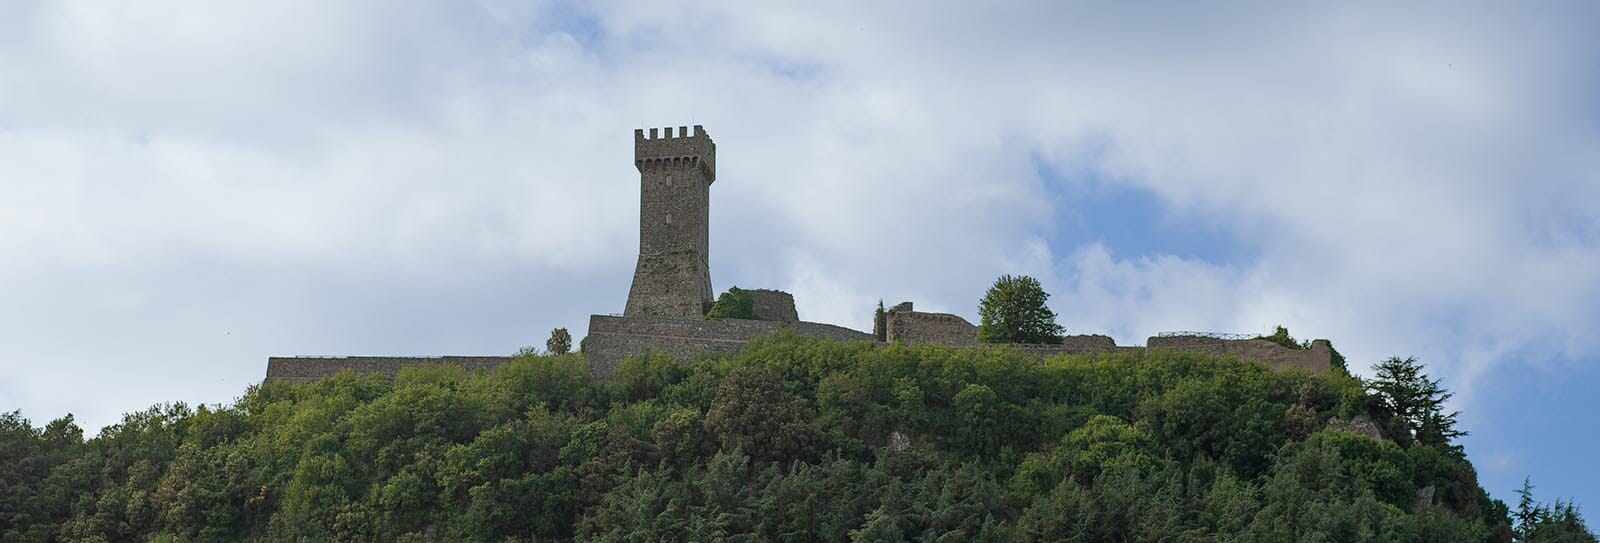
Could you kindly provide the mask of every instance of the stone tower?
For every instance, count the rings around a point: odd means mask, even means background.
[[[709,310],[713,294],[709,275],[708,254],[709,222],[709,189],[715,178],[715,144],[702,127],[696,124],[691,135],[686,127],[665,128],[663,135],[655,128],[634,131],[636,166],[641,176],[640,223],[640,252],[625,311],[625,316],[658,316],[699,319]]]

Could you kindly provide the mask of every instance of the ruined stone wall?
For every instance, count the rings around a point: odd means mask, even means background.
[[[920,312],[913,311],[910,302],[897,305],[884,315],[885,341],[934,344],[955,347],[972,347],[980,345],[977,339],[977,327],[959,316],[953,314]],[[1104,335],[1063,335],[1061,344],[1010,344],[1015,348],[1044,358],[1058,354],[1072,354],[1114,351],[1117,347],[1113,339]]]
[[[736,319],[686,319],[592,315],[584,355],[591,374],[601,378],[608,377],[626,357],[661,351],[680,361],[688,361],[701,352],[735,350],[755,337],[787,329],[798,335],[845,341],[873,341],[873,335],[838,326],[800,321],[784,322]]]
[[[592,376],[607,378],[626,357],[661,351],[679,361],[687,361],[704,352],[737,350],[755,337],[787,329],[798,335],[845,341],[875,341],[874,335],[824,323],[721,319],[715,320],[593,315],[591,319],[588,340],[583,353]],[[470,371],[490,370],[513,359],[505,356],[382,357],[378,356],[356,356],[348,357],[269,357],[266,381],[295,383],[313,381],[345,371],[366,375],[396,376],[404,367],[426,364],[457,365]],[[1148,348],[1231,356],[1247,361],[1263,362],[1276,369],[1295,369],[1318,373],[1330,370],[1331,348],[1326,340],[1314,340],[1310,350],[1289,349],[1264,340],[1227,340],[1194,336],[1149,338]],[[1065,336],[1061,345],[1013,344],[1005,346],[1042,359],[1062,354],[1091,354],[1142,350],[1139,346],[1117,346],[1110,337],[1099,335]],[[978,347],[976,341],[956,347]]]
[[[958,347],[969,347],[977,345],[977,326],[954,314],[918,312],[907,309],[908,304],[900,304],[886,314],[886,339],[891,342],[898,341],[909,343],[924,343]]]
[[[439,364],[459,366],[471,371],[492,369],[511,360],[510,356],[455,356],[421,357],[355,356],[345,357],[270,357],[268,363],[266,382],[279,382],[296,383],[313,381],[332,376],[343,371],[349,371],[357,374],[395,376],[405,367],[427,364]]]
[[[1317,373],[1328,372],[1331,367],[1331,346],[1327,340],[1314,340],[1309,350],[1291,349],[1262,339],[1228,340],[1199,336],[1174,336],[1170,337],[1149,337],[1146,346],[1151,349],[1168,349],[1178,351],[1230,356],[1246,361],[1262,362],[1276,369],[1296,369]]]
[[[1059,347],[1065,351],[1073,352],[1114,351],[1117,347],[1112,337],[1104,335],[1093,334],[1091,335],[1075,335],[1063,336]]]
[[[1061,344],[994,344],[1016,349],[1024,353],[1043,359],[1062,354],[1082,354],[1109,353],[1127,349],[1123,347],[1116,346],[1114,340],[1108,336],[1100,335],[1074,335],[1063,337]]]
[[[1262,362],[1278,370],[1295,369],[1316,373],[1328,372],[1331,367],[1331,346],[1327,340],[1314,340],[1309,350],[1290,349],[1269,341],[1257,339],[1226,342],[1227,354],[1243,360]]]
[[[753,313],[757,319],[781,322],[795,322],[799,321],[794,298],[790,293],[776,290],[761,289],[743,290],[751,296],[753,304]]]
[[[1217,338],[1201,336],[1154,336],[1147,339],[1146,347],[1152,349],[1168,349],[1177,351],[1202,353],[1220,356],[1226,354],[1227,350],[1224,340]]]

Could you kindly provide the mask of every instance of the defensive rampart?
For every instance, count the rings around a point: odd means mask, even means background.
[[[1257,339],[1235,339],[1198,334],[1194,335],[1165,335],[1148,338],[1147,348],[1203,353],[1219,356],[1231,356],[1241,360],[1262,362],[1277,369],[1293,368],[1313,372],[1326,372],[1331,366],[1331,347],[1326,340],[1314,340],[1308,349],[1290,349],[1269,341]],[[960,348],[977,346],[977,327],[959,316],[945,313],[918,312],[910,302],[904,302],[881,314],[875,327],[879,329],[883,341],[934,344]],[[1112,338],[1102,335],[1063,336],[1061,344],[1019,344],[1011,346],[1025,352],[1044,358],[1060,354],[1080,354],[1133,349],[1138,347],[1118,347]]]
[[[701,352],[736,350],[755,337],[787,329],[798,335],[846,341],[872,341],[873,337],[869,334],[834,325],[801,321],[791,322],[733,319],[681,319],[650,317],[632,317],[608,315],[593,315],[590,320],[588,337],[584,349],[584,355],[591,374],[601,378],[608,377],[625,358],[652,352],[667,354],[680,361],[688,361]]]
[[[897,305],[882,316],[883,340],[891,342],[898,341],[911,344],[933,344],[959,348],[978,346],[977,327],[960,316],[944,313],[917,312],[909,301]],[[1113,339],[1103,335],[1074,335],[1063,337],[1060,344],[1012,344],[1015,348],[1042,358],[1059,354],[1075,354],[1113,351],[1117,349]]]
[[[925,343],[956,347],[969,347],[977,345],[977,327],[957,315],[945,313],[917,312],[905,308],[910,304],[901,304],[887,314],[886,320],[887,342],[899,341],[907,343]]]
[[[761,320],[783,322],[799,322],[795,301],[793,295],[783,291],[764,289],[744,290],[751,296],[754,316]]]
[[[1312,341],[1308,349],[1291,349],[1263,339],[1226,339],[1195,335],[1159,336],[1147,338],[1147,348],[1194,352],[1223,356],[1230,356],[1243,360],[1261,362],[1278,369],[1297,369],[1317,373],[1329,371],[1332,360],[1330,342],[1322,339]]]

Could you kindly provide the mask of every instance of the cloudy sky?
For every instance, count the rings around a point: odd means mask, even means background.
[[[1299,337],[1329,337],[1360,372],[1384,356],[1416,356],[1455,393],[1468,452],[1493,495],[1503,499],[1528,475],[1543,498],[1574,497],[1600,515],[1600,472],[1589,454],[1600,442],[1600,96],[1600,11],[1593,3],[1385,5],[1255,9],[1063,2],[930,5],[926,2],[798,4],[619,2],[67,2],[0,0],[0,409],[19,409],[38,424],[69,412],[91,431],[156,402],[227,403],[262,378],[267,356],[303,354],[509,354],[564,325],[581,337],[589,314],[622,311],[637,248],[637,177],[630,160],[633,128],[703,124],[719,145],[719,179],[712,189],[713,283],[793,291],[803,318],[866,329],[878,299],[975,317],[977,298],[1000,273],[1039,277],[1066,328],[1135,344],[1162,330],[1262,332],[1282,323]]]

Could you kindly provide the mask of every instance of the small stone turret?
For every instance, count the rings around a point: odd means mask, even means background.
[[[685,127],[645,130],[635,130],[635,163],[641,177],[640,224],[640,246],[639,257],[625,312],[626,316],[650,316],[696,318],[703,316],[712,303],[713,293],[709,276],[709,188],[715,179],[715,144],[702,126],[695,125],[692,133]]]

